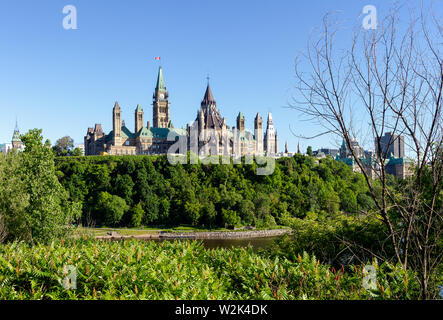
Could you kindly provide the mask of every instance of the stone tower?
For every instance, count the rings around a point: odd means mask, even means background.
[[[169,102],[169,98],[164,81],[161,67],[160,65],[159,69],[156,87],[153,97],[153,127],[167,128],[170,120]]]
[[[242,113],[240,111],[237,118],[237,127],[239,131],[239,132],[243,132],[245,129],[245,119]]]
[[[21,149],[22,147],[22,142],[20,138],[20,134],[17,122],[16,120],[16,125],[13,133],[12,142],[12,148],[15,149]]]
[[[113,110],[113,131],[114,137],[113,144],[116,145],[121,145],[121,141],[122,137],[121,132],[121,109],[117,101],[115,104]]]
[[[278,152],[278,135],[276,130],[275,134],[275,138],[274,147],[275,150],[274,151],[276,155]]]
[[[263,124],[262,119],[259,113],[258,112],[254,120],[254,130],[256,142],[256,154],[262,154],[263,152]]]
[[[138,104],[136,109],[135,112],[135,134],[137,134],[143,127],[143,122],[144,124],[143,117],[143,110],[140,104]]]
[[[275,146],[276,138],[271,112],[270,114],[269,112],[267,122],[267,126],[264,141],[264,150],[266,154],[267,155],[271,155],[275,154],[276,144]]]

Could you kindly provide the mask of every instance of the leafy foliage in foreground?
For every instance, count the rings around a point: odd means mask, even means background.
[[[360,266],[353,267],[351,271],[336,270],[305,254],[292,261],[282,258],[272,259],[253,252],[251,248],[215,249],[206,249],[198,242],[143,242],[134,240],[121,242],[82,240],[65,243],[29,246],[23,243],[12,243],[0,246],[0,299],[378,299],[417,299],[418,284],[414,280],[413,275],[387,263],[377,267],[377,289],[370,292],[362,287],[363,274]],[[64,275],[62,270],[65,265],[74,265],[77,269],[77,290],[65,290],[62,285]]]

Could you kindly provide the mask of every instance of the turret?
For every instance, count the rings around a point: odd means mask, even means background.
[[[259,113],[258,112],[254,120],[254,131],[256,142],[256,154],[262,154],[263,152],[263,128],[262,119]]]
[[[119,139],[120,137],[121,139],[121,109],[117,101],[116,100],[113,110],[113,125],[114,141]]]
[[[139,131],[143,128],[143,122],[144,124],[143,117],[143,110],[140,104],[138,104],[136,109],[135,112],[135,134],[137,135]]]
[[[277,141],[274,129],[272,115],[270,112],[268,115],[267,126],[265,135],[264,144],[265,153],[268,155],[272,155],[276,153],[276,141]]]
[[[21,149],[22,145],[22,140],[21,142],[20,134],[17,121],[16,120],[16,125],[13,133],[12,142],[12,148],[15,149]]]
[[[240,132],[243,132],[245,129],[245,119],[242,113],[240,111],[237,118],[237,127]]]

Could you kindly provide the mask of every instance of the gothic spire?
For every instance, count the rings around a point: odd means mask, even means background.
[[[18,127],[18,122],[16,118],[16,123],[15,128],[13,134],[12,142],[19,142],[21,141],[20,136],[19,128]]]
[[[205,94],[203,99],[202,104],[208,105],[210,103],[215,103],[215,99],[214,98],[208,82]]]
[[[166,87],[164,82],[162,70],[162,69],[161,65],[159,68],[157,82],[156,87],[156,91],[161,90],[162,90],[166,91]]]
[[[272,113],[269,112],[268,115],[267,124],[268,122],[268,127],[271,125],[273,125]]]

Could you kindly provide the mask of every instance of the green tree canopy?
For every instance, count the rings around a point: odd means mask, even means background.
[[[0,211],[4,217],[8,231],[8,240],[22,240],[30,242],[47,242],[68,234],[71,229],[71,223],[80,216],[81,203],[70,201],[69,194],[58,180],[54,160],[54,154],[46,143],[44,144],[41,130],[33,129],[21,137],[25,147],[24,153],[12,153],[5,158],[0,157]]]

